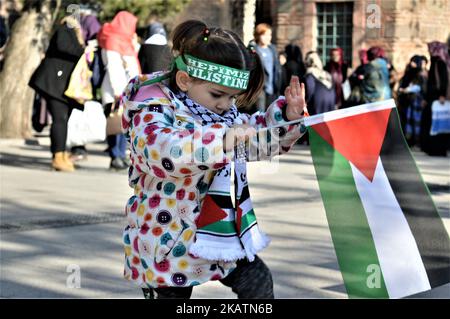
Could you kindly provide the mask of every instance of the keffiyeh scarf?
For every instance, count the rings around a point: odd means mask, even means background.
[[[234,173],[231,163],[216,171],[203,202],[196,224],[197,228],[195,242],[191,245],[189,252],[194,255],[208,260],[223,261],[228,262],[246,258],[250,261],[254,261],[256,253],[267,246],[270,240],[258,227],[250,196],[246,174],[245,145],[239,145],[235,153],[234,166]],[[194,102],[184,92],[176,92],[175,96],[191,111],[193,117],[204,125],[219,123],[223,123],[229,127],[233,125],[242,123],[237,108],[233,105],[231,109],[221,116]],[[234,206],[231,197],[231,178],[234,174]]]

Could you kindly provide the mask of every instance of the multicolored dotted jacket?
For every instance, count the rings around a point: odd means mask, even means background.
[[[216,170],[230,162],[230,155],[224,153],[222,143],[223,137],[227,130],[226,126],[218,123],[205,126],[196,123],[188,108],[177,99],[168,87],[161,83],[140,87],[141,83],[147,80],[150,75],[143,75],[132,80],[123,94],[124,108],[122,126],[130,140],[132,165],[129,171],[129,184],[134,190],[134,194],[127,202],[125,211],[128,222],[123,234],[123,240],[125,247],[125,278],[134,281],[141,287],[192,286],[223,278],[235,267],[235,263],[221,262],[213,262],[196,257],[188,253],[189,247],[195,238],[196,228],[195,221],[210,183]],[[255,127],[273,126],[284,122],[282,109],[286,103],[284,97],[280,97],[265,112],[252,115],[240,114],[241,119]],[[290,125],[280,136],[280,150],[276,154],[287,152],[293,144],[302,134],[298,125]]]

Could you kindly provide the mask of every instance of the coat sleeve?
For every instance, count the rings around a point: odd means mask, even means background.
[[[288,152],[292,146],[306,131],[304,125],[300,124],[296,124],[292,125],[288,125],[275,129],[261,132],[257,134],[257,137],[252,140],[248,149],[248,160],[251,161],[267,159]],[[275,126],[288,122],[286,115],[286,110],[287,104],[284,96],[281,96],[271,104],[265,112],[257,112],[252,115],[242,114],[240,116],[244,123],[251,125],[257,129]]]
[[[306,100],[307,104],[312,104],[312,100],[314,95],[315,89],[315,80],[313,76],[311,75],[307,75],[305,81]]]
[[[177,178],[191,176],[210,169],[219,169],[230,162],[230,155],[225,153],[223,149],[223,137],[226,131],[226,127],[219,124],[205,126],[190,124],[181,128],[171,105],[154,104],[150,101],[146,101],[151,104],[134,114],[128,131],[130,138],[131,149],[134,159],[133,167],[137,170],[161,179],[169,176]]]

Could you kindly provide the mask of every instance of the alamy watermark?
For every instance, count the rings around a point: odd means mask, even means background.
[[[71,274],[67,276],[66,283],[66,287],[71,289],[76,288],[81,288],[81,269],[79,265],[75,264],[71,264],[66,267],[66,272]]]
[[[381,9],[379,5],[373,3],[368,5],[366,9],[366,13],[368,14],[366,21],[366,27],[369,29],[377,29],[381,28]]]
[[[66,13],[68,13],[68,16],[74,20],[78,22],[78,25],[72,25],[69,20],[68,22],[67,25],[69,28],[74,28],[79,27],[80,21],[80,5],[76,4],[69,4],[66,9]]]
[[[380,288],[381,288],[381,269],[379,265],[377,264],[371,264],[367,267],[366,271],[369,275],[367,277],[366,281],[366,285],[369,289]]]

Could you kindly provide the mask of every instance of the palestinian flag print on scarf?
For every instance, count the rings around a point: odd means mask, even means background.
[[[450,282],[450,242],[449,235],[439,215],[402,134],[397,111],[393,99],[317,115],[305,119],[305,124],[308,128],[310,136],[311,153],[339,265],[349,297],[364,298],[399,298],[415,294]]]
[[[233,206],[230,191],[230,181],[233,170],[230,164],[217,171],[203,202],[200,214],[196,222],[197,229],[196,234],[196,239],[189,249],[190,253],[208,260],[235,261],[239,259],[247,258],[250,262],[254,261],[256,253],[263,249],[269,244],[270,240],[268,236],[259,230],[251,200],[246,175],[246,162],[240,162],[236,160],[234,164],[235,205]]]

